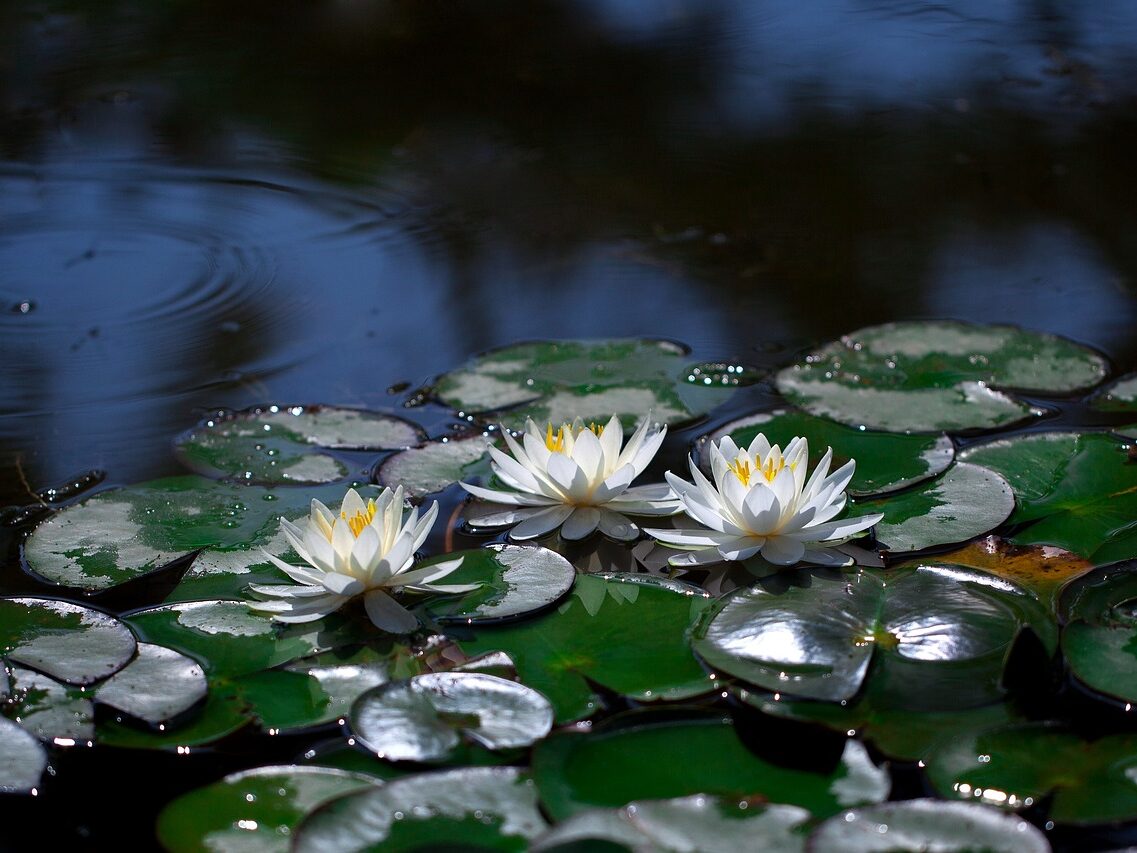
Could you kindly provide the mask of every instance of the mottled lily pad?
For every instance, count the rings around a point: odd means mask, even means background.
[[[461,481],[487,477],[491,471],[487,450],[492,441],[482,434],[469,437],[444,439],[406,450],[388,457],[378,469],[376,478],[381,485],[393,487],[402,485],[409,496],[418,497],[438,492]]]
[[[856,461],[855,473],[847,489],[850,495],[868,495],[895,491],[937,476],[952,463],[955,453],[954,443],[945,435],[922,436],[867,432],[794,410],[778,410],[752,415],[730,422],[699,442],[701,460],[705,456],[704,441],[716,442],[729,435],[739,447],[746,447],[760,431],[773,443],[784,447],[795,435],[808,438],[810,449],[809,467],[813,469],[829,446],[833,451],[832,470],[852,459]]]
[[[383,758],[390,760],[441,761],[451,757],[464,738],[492,750],[526,747],[548,734],[553,722],[553,710],[547,699],[534,690],[512,681],[484,673],[440,672],[420,675],[405,681],[393,682],[368,691],[357,699],[351,710],[350,726],[358,741]]]
[[[44,672],[63,682],[76,685],[88,685],[111,675],[127,664],[135,654],[136,643],[130,631],[122,622],[102,612],[71,603],[37,598],[0,598],[0,654],[7,659]]]
[[[1081,579],[1068,589],[1062,599],[1066,623],[1062,633],[1062,649],[1071,670],[1078,680],[1100,693],[1131,703],[1137,701],[1137,568],[1132,561],[1101,569]]]
[[[964,541],[988,532],[1006,521],[1015,509],[1015,497],[1009,484],[998,474],[979,465],[956,463],[937,479],[925,482],[910,490],[884,498],[856,500],[849,517],[879,513],[885,516],[874,528],[878,542],[893,552],[910,552]]]
[[[60,745],[89,744],[93,741],[95,732],[93,702],[83,689],[61,683],[41,673],[14,666],[11,669],[12,692],[6,712],[30,733],[43,740],[52,741]]]
[[[776,693],[836,702],[850,701],[871,677],[875,695],[899,708],[942,710],[980,705],[1000,698],[1002,668],[1020,631],[1029,624],[1053,648],[1053,627],[1034,598],[1006,581],[959,567],[931,564],[908,569],[829,572],[804,570],[789,578],[779,574],[722,598],[695,632],[693,648],[713,667]]]
[[[593,807],[617,807],[634,800],[661,799],[700,793],[739,799],[757,797],[803,807],[815,815],[826,816],[848,806],[885,800],[890,791],[888,772],[874,765],[859,742],[847,741],[840,761],[828,774],[770,764],[746,748],[728,719],[713,715],[690,720],[659,720],[653,712],[639,712],[638,717],[628,714],[619,725],[602,726],[589,733],[558,732],[536,746],[532,767],[545,808],[558,821]]]
[[[176,443],[179,458],[192,470],[207,476],[264,484],[311,484],[332,482],[346,477],[350,473],[342,461],[321,449],[375,451],[407,448],[417,444],[426,436],[420,428],[406,420],[385,414],[325,406],[271,406],[237,413],[212,417],[180,437]]]
[[[568,722],[593,714],[601,704],[590,682],[640,701],[689,697],[714,689],[714,684],[692,656],[686,634],[711,602],[710,596],[698,588],[675,582],[663,582],[641,575],[578,575],[571,596],[553,610],[516,624],[455,629],[451,635],[468,655],[504,650],[513,659],[522,682],[544,694],[553,704],[558,722]]]
[[[1011,810],[1027,809],[1049,797],[1049,817],[1057,823],[1081,825],[1101,824],[1137,818],[1137,735],[1129,733],[1088,741],[1055,725],[1028,723],[978,731],[951,741],[943,741],[927,761],[927,775],[941,796],[980,801]]]
[[[293,840],[295,853],[350,851],[380,848],[386,851],[406,851],[427,849],[527,850],[531,841],[543,833],[548,826],[538,810],[535,786],[526,774],[514,767],[471,767],[403,777],[374,790],[365,790],[334,799],[304,818]]]
[[[157,819],[157,835],[164,848],[172,853],[197,853],[202,850],[219,851],[255,850],[284,852],[289,850],[292,833],[303,817],[321,804],[344,794],[376,787],[379,783],[371,777],[329,768],[285,766],[267,766],[230,775],[219,781],[181,796],[166,806]]]
[[[1101,388],[1091,399],[1091,404],[1094,408],[1104,411],[1137,412],[1137,373],[1128,374]]]
[[[179,754],[185,754],[193,747],[213,743],[250,725],[252,721],[249,708],[231,685],[222,683],[211,685],[204,704],[190,712],[187,719],[178,721],[177,725],[144,726],[123,718],[100,718],[95,735],[99,744],[131,749],[175,751]]]
[[[1042,832],[1023,819],[975,803],[946,803],[939,800],[920,799],[887,803],[848,811],[825,821],[809,839],[809,849],[818,853],[884,853],[901,850],[924,850],[939,853],[968,853],[979,850],[995,853],[1049,853],[1051,848]]]
[[[1040,413],[1027,403],[996,388],[1041,392],[1068,393],[1091,387],[1106,377],[1106,361],[1093,351],[1062,338],[1007,326],[979,326],[951,321],[911,321],[864,328],[828,344],[777,374],[777,387],[788,399],[811,413],[854,426],[898,432],[937,432],[1000,427],[1024,420]]]
[[[37,738],[18,724],[0,715],[0,792],[24,794],[36,791],[47,765],[47,754]]]
[[[140,642],[137,656],[132,662],[98,687],[94,695],[95,700],[155,726],[170,720],[187,711],[206,697],[208,688],[203,670],[196,661],[171,649]]]
[[[434,597],[423,604],[424,609],[439,621],[466,623],[492,622],[537,611],[560,599],[573,585],[577,574],[571,564],[558,553],[542,547],[495,544],[484,548],[450,553],[417,564],[422,567],[463,557],[463,564],[446,578],[446,584],[480,584],[479,588],[467,594]]]
[[[685,348],[668,340],[631,340],[539,341],[514,345],[483,354],[464,367],[441,376],[435,386],[435,395],[446,405],[460,412],[498,419],[511,429],[522,429],[527,416],[540,423],[570,421],[577,417],[604,422],[617,413],[629,428],[650,411],[652,419],[671,424],[692,420],[732,396],[736,383],[728,379],[706,382],[710,375],[694,372]]]
[[[1049,545],[1061,547],[1100,565],[1137,556],[1137,467],[1131,463],[1126,446],[1116,438],[1103,433],[1048,432],[1027,434],[969,448],[959,457],[999,472],[1011,485],[1018,501],[1009,523],[1022,526],[1011,539],[1018,545]]]

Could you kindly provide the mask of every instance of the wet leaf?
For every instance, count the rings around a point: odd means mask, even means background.
[[[292,848],[299,853],[318,851],[325,853],[377,848],[380,844],[385,852],[419,850],[427,847],[459,849],[527,850],[531,841],[544,832],[547,826],[537,807],[536,788],[523,772],[513,767],[475,767],[412,775],[397,779],[377,789],[358,792],[331,801],[302,820]]]
[[[708,691],[715,686],[692,656],[685,634],[711,602],[708,594],[685,584],[661,582],[641,575],[580,575],[570,597],[553,610],[517,624],[455,629],[452,635],[461,648],[470,655],[503,650],[515,661],[522,682],[544,694],[553,704],[558,722],[568,722],[593,714],[600,705],[589,681],[639,701],[688,697]]]
[[[760,431],[772,442],[784,448],[795,435],[808,438],[810,448],[809,467],[813,469],[828,447],[833,448],[832,471],[853,459],[857,462],[854,476],[847,489],[849,495],[866,495],[890,492],[910,486],[936,476],[950,466],[955,454],[954,445],[946,435],[920,436],[863,431],[794,410],[778,410],[747,416],[727,424],[700,441],[699,448],[707,440],[716,442],[728,435],[741,447],[746,447]]]
[[[409,496],[418,497],[438,492],[460,481],[470,481],[476,478],[489,478],[490,467],[487,449],[492,442],[486,436],[477,435],[466,438],[444,439],[406,450],[388,457],[378,469],[377,480],[381,485],[395,487],[401,483]]]
[[[1039,723],[1026,723],[975,732],[940,744],[927,761],[927,776],[941,796],[979,801],[1012,810],[1025,809],[1050,797],[1049,817],[1057,823],[1081,825],[1101,824],[1137,818],[1137,734],[1120,734],[1089,742],[1056,726]]]
[[[19,667],[11,666],[12,694],[5,712],[29,732],[42,740],[55,741],[64,745],[87,744],[94,739],[94,708],[90,697],[80,688],[61,683],[41,673]]]
[[[1082,578],[1070,587],[1063,596],[1062,603],[1067,622],[1062,633],[1062,650],[1072,673],[1078,680],[1100,693],[1130,702],[1137,700],[1137,569],[1131,561],[1099,570]]]
[[[979,850],[995,853],[1049,853],[1050,846],[1042,832],[1024,820],[975,803],[947,803],[938,800],[916,799],[859,808],[836,816],[822,824],[809,839],[809,849],[818,853],[882,853],[900,850],[933,850],[939,853],[968,853]]]
[[[185,794],[168,804],[158,816],[157,835],[164,848],[173,853],[196,853],[201,850],[228,851],[255,849],[259,851],[289,851],[292,832],[303,817],[324,802],[347,793],[369,789],[380,784],[371,777],[328,768],[285,766],[267,766],[230,775],[220,781]]]
[[[206,696],[208,688],[203,670],[196,661],[171,649],[145,643],[139,643],[137,658],[97,688],[94,695],[95,700],[155,726],[168,721],[189,710]]]
[[[546,811],[558,821],[593,807],[617,807],[634,800],[670,798],[700,793],[734,799],[760,798],[799,806],[822,817],[849,806],[886,799],[890,786],[887,772],[872,764],[860,743],[849,740],[837,768],[826,774],[775,765],[753,754],[739,739],[735,727],[718,715],[689,720],[661,720],[652,712],[625,715],[619,725],[602,725],[587,733],[559,731],[537,745],[534,752],[533,771]]]
[[[47,754],[35,736],[16,723],[0,715],[0,792],[22,794],[30,793],[36,790],[47,767]]]
[[[552,727],[553,711],[547,699],[537,692],[513,681],[482,673],[442,672],[419,675],[405,681],[394,682],[372,689],[358,698],[351,710],[350,726],[358,741],[387,760],[442,761],[451,757],[464,738],[492,750],[525,747],[545,736]]]
[[[100,720],[96,733],[98,744],[134,749],[149,749],[174,751],[187,755],[191,747],[213,743],[249,725],[252,720],[248,707],[231,686],[220,684],[211,684],[203,705],[192,712],[187,719],[178,721],[176,725],[151,728],[122,719]]]
[[[959,455],[962,459],[985,466],[1001,474],[1011,485],[1018,501],[1009,523],[1024,526],[1011,539],[1018,545],[1052,545],[1071,551],[1098,565],[1137,556],[1137,465],[1131,464],[1126,447],[1118,439],[1102,433],[1049,432],[1028,434],[972,447]]]
[[[270,407],[212,417],[180,437],[175,444],[179,457],[190,469],[205,476],[232,479],[261,484],[307,484],[326,483],[345,478],[350,472],[344,463],[320,449],[353,450],[391,450],[415,446],[425,437],[421,429],[406,420],[385,414],[325,406]]]
[[[577,574],[571,564],[558,553],[542,547],[495,544],[482,548],[450,553],[418,563],[418,568],[463,557],[462,565],[446,577],[445,584],[479,584],[479,588],[465,594],[436,596],[424,602],[423,607],[431,616],[443,622],[473,623],[492,622],[537,611],[560,599],[573,585]]]
[[[135,640],[129,629],[120,621],[104,613],[72,603],[38,598],[0,598],[0,653],[7,659],[39,670],[69,684],[88,685],[113,674],[127,664],[135,653]]]
[[[978,326],[952,321],[911,321],[864,328],[828,344],[777,375],[777,387],[787,398],[808,412],[854,426],[898,432],[931,432],[1000,427],[1030,418],[1038,413],[1028,404],[995,388],[1064,393],[1091,387],[1105,377],[1108,365],[1098,354],[1062,338],[1005,326]]]
[[[919,551],[936,546],[961,542],[989,531],[1006,521],[1015,508],[1015,499],[1009,484],[995,472],[977,465],[956,463],[937,479],[925,482],[910,490],[883,498],[856,501],[849,515],[853,517],[881,512],[885,516],[874,528],[877,541],[893,552]]]
[[[1053,626],[1028,594],[1005,581],[958,567],[928,564],[909,569],[832,572],[802,570],[787,578],[782,574],[759,581],[753,588],[738,590],[719,600],[694,633],[693,648],[710,666],[776,693],[835,702],[851,700],[870,679],[875,696],[898,707],[940,710],[980,705],[1001,697],[1001,671],[1019,631],[1030,624],[1053,649]]]
[[[1128,374],[1101,388],[1090,401],[1094,408],[1104,411],[1137,411],[1137,374]]]
[[[539,423],[570,421],[577,417],[604,422],[617,413],[628,429],[649,412],[654,420],[672,424],[688,421],[727,400],[734,392],[737,378],[705,382],[710,376],[690,371],[685,348],[668,340],[617,340],[539,341],[509,346],[483,354],[464,367],[441,376],[435,387],[435,394],[445,405],[462,412],[500,421],[513,430],[523,428],[527,416]]]

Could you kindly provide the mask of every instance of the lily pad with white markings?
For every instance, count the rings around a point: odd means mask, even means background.
[[[420,428],[404,419],[385,414],[325,406],[271,406],[232,414],[213,416],[178,439],[176,446],[179,457],[190,469],[207,476],[261,484],[307,484],[326,483],[345,478],[350,472],[343,462],[323,450],[390,450],[407,448],[418,444],[424,436]]]
[[[5,711],[26,730],[40,739],[64,744],[89,743],[95,738],[94,709],[90,696],[80,688],[61,683],[41,673],[14,666],[11,668],[12,694]]]
[[[166,722],[189,710],[205,697],[208,689],[203,669],[196,661],[171,649],[146,643],[139,643],[137,657],[128,665],[98,687],[94,695],[95,700],[155,726]]]
[[[1137,374],[1128,374],[1108,384],[1095,393],[1090,403],[1094,408],[1102,411],[1137,412]]]
[[[38,598],[0,598],[0,656],[46,673],[61,681],[76,685],[89,685],[113,674],[127,664],[135,654],[136,642],[129,629],[120,621],[104,613],[72,603]]]
[[[381,485],[395,487],[401,484],[409,496],[418,497],[439,492],[457,482],[488,477],[490,470],[488,448],[492,442],[486,436],[476,435],[471,437],[445,439],[402,451],[387,458],[379,467],[376,477]]]
[[[441,376],[435,386],[435,394],[444,404],[461,412],[499,421],[511,429],[523,429],[527,416],[539,423],[571,421],[578,417],[605,423],[615,412],[629,428],[650,411],[652,419],[671,424],[689,421],[728,399],[735,392],[736,381],[705,382],[702,369],[695,375],[684,347],[667,340],[630,339],[618,340],[540,341],[513,345],[480,355],[466,366]]]
[[[36,790],[47,767],[47,754],[37,738],[18,724],[0,715],[0,792],[21,794],[30,793]]]
[[[930,432],[996,428],[1025,420],[1039,414],[1031,405],[1000,389],[1060,393],[1069,393],[1094,386],[1106,376],[1107,364],[1098,353],[1059,337],[1006,326],[980,326],[951,321],[912,321],[862,328],[828,344],[777,374],[778,389],[792,402],[811,413],[857,427],[898,432]]]

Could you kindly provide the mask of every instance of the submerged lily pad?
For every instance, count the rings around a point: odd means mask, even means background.
[[[23,794],[36,791],[47,765],[47,754],[37,738],[18,724],[0,715],[0,792]]]
[[[196,661],[173,650],[142,642],[138,647],[138,656],[128,665],[98,687],[94,695],[97,701],[156,726],[186,712],[206,696],[208,688],[203,670]]]
[[[539,423],[571,421],[578,416],[584,420],[607,421],[615,412],[629,428],[650,411],[652,419],[671,424],[689,421],[731,397],[737,383],[727,380],[706,382],[710,375],[692,373],[685,347],[666,340],[620,340],[538,341],[499,348],[475,358],[469,365],[441,376],[434,388],[436,396],[446,405],[465,413],[486,416],[491,413],[511,430],[523,428],[527,416]]]
[[[393,487],[402,485],[409,496],[418,497],[438,492],[461,481],[487,476],[490,472],[488,448],[493,442],[483,434],[469,437],[445,439],[402,451],[387,458],[378,469],[376,478],[381,485]]]
[[[940,744],[927,761],[927,775],[941,796],[980,801],[1012,810],[1025,809],[1049,797],[1049,818],[1057,823],[1081,825],[1101,824],[1137,818],[1137,734],[1121,734],[1088,741],[1058,727],[1040,723],[1028,723],[979,731]]]
[[[1009,523],[1024,526],[1011,539],[1018,545],[1051,545],[1061,547],[1100,565],[1137,556],[1137,467],[1131,463],[1126,447],[1118,439],[1102,433],[1049,432],[1027,434],[968,448],[960,457],[998,472],[1013,486],[1018,505]]]
[[[464,737],[491,750],[525,747],[545,736],[552,729],[553,708],[541,694],[516,682],[483,673],[441,672],[420,675],[405,681],[393,682],[371,690],[357,699],[351,710],[350,725],[358,740],[381,757],[390,760],[438,761],[450,758]]]
[[[482,548],[450,553],[419,563],[420,568],[462,557],[462,565],[445,578],[446,584],[479,584],[479,588],[466,594],[435,597],[425,602],[423,608],[432,616],[442,622],[476,623],[492,622],[533,612],[549,605],[561,598],[573,585],[577,573],[572,565],[558,553],[542,547],[496,544]]]
[[[969,853],[980,850],[990,853],[1049,853],[1051,848],[1043,833],[1025,820],[981,805],[969,803],[947,803],[937,800],[919,799],[885,803],[849,811],[825,821],[810,838],[809,849],[818,853],[883,853],[901,850],[935,851],[939,853]]]
[[[726,424],[704,439],[716,442],[729,435],[739,447],[746,447],[760,431],[772,442],[783,447],[796,435],[808,438],[810,449],[809,467],[813,469],[829,446],[833,451],[831,470],[835,470],[851,459],[856,461],[855,473],[847,489],[850,495],[868,495],[895,491],[937,476],[952,463],[955,453],[954,444],[946,435],[921,436],[866,432],[822,418],[791,410],[778,410],[748,416]]]
[[[917,551],[942,545],[957,543],[988,532],[1006,521],[1015,509],[1015,497],[1009,484],[997,473],[978,465],[956,463],[940,477],[905,492],[883,498],[856,501],[849,517],[878,513],[883,513],[884,517],[874,528],[877,540],[893,552]]]
[[[1083,578],[1070,588],[1063,597],[1063,608],[1067,621],[1062,634],[1062,649],[1071,670],[1078,680],[1100,693],[1130,702],[1137,701],[1137,581],[1137,567],[1131,562],[1105,568]]]
[[[90,697],[83,689],[61,683],[39,672],[13,666],[11,670],[12,692],[6,711],[29,732],[39,738],[65,745],[72,745],[76,742],[89,744],[94,738],[94,708]]]
[[[284,852],[289,850],[292,832],[304,816],[328,800],[349,793],[375,787],[379,784],[371,777],[329,768],[285,766],[267,766],[230,775],[220,781],[185,794],[168,804],[158,816],[157,835],[164,848],[172,853],[197,853],[202,850],[219,851],[250,850]]]
[[[69,684],[88,685],[111,675],[126,665],[135,654],[136,643],[129,629],[120,621],[104,613],[72,603],[38,598],[0,598],[0,656],[39,670]]]
[[[1000,698],[1002,668],[1020,631],[1029,624],[1053,649],[1053,627],[1034,598],[1007,582],[960,567],[931,564],[889,571],[799,572],[789,579],[777,575],[722,598],[695,632],[693,648],[713,667],[777,693],[835,702],[851,700],[871,677],[874,695],[898,707],[940,710],[979,705]]]
[[[755,755],[740,741],[733,724],[719,716],[680,721],[661,721],[651,712],[639,712],[640,725],[631,724],[637,718],[627,714],[619,726],[599,727],[590,733],[558,732],[536,746],[532,766],[545,809],[558,821],[592,807],[615,807],[639,799],[662,799],[700,793],[737,799],[759,797],[799,806],[820,817],[832,814],[844,807],[885,800],[891,787],[887,772],[872,763],[860,742],[847,741],[839,764],[826,774],[772,764]]]
[[[212,417],[179,438],[175,445],[180,459],[193,470],[206,476],[234,479],[263,484],[310,484],[331,482],[346,477],[349,471],[341,461],[320,449],[388,451],[417,445],[425,436],[420,428],[406,420],[385,414],[325,406],[270,407]]]
[[[452,637],[467,654],[474,655],[492,651],[504,651],[513,659],[522,682],[544,694],[553,704],[558,722],[569,722],[592,714],[601,704],[589,682],[640,701],[689,697],[711,690],[715,686],[695,660],[688,644],[686,633],[712,601],[707,593],[685,584],[659,581],[642,575],[582,575],[577,577],[571,596],[554,610],[520,623],[453,631]]]
[[[811,413],[854,426],[898,432],[931,432],[1000,427],[1038,415],[1029,404],[995,388],[1011,388],[1026,391],[1067,393],[1091,387],[1103,379],[1108,369],[1105,360],[1093,351],[1062,338],[1007,326],[979,326],[951,321],[911,321],[864,328],[828,344],[777,375],[777,387],[788,399]]]
[[[548,827],[538,810],[535,786],[522,771],[512,767],[471,767],[403,777],[374,790],[365,790],[337,798],[319,808],[301,822],[292,847],[297,853],[351,851],[381,848],[385,851],[406,851],[428,849],[460,849],[523,850]]]

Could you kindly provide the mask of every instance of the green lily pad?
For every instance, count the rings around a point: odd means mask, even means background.
[[[593,809],[577,813],[542,836],[531,848],[534,852],[554,850],[564,845],[608,842],[632,850],[655,850],[671,853],[694,851],[701,853],[734,853],[741,850],[775,850],[790,853],[803,850],[805,839],[804,826],[811,816],[807,810],[788,805],[752,803],[697,794],[692,796],[662,800],[639,800],[615,810]]]
[[[514,345],[484,353],[466,366],[441,376],[433,391],[444,404],[465,414],[493,415],[510,429],[522,429],[528,416],[540,424],[584,419],[604,422],[617,413],[628,428],[651,411],[652,419],[671,424],[689,421],[725,401],[734,393],[737,375],[717,382],[702,371],[694,373],[685,348],[670,341],[646,339],[620,340],[539,341]]]
[[[375,788],[379,783],[367,776],[321,767],[267,766],[230,775],[217,782],[190,792],[169,803],[158,816],[157,835],[164,848],[172,853],[197,853],[202,850],[217,851],[257,850],[284,853],[289,850],[292,832],[304,816],[328,800],[348,793]]]
[[[447,438],[403,451],[388,457],[379,467],[376,478],[381,485],[395,487],[401,484],[410,497],[419,497],[439,492],[457,482],[490,476],[488,448],[493,442],[483,434],[464,438]]]
[[[298,853],[378,849],[400,851],[435,849],[527,850],[531,841],[543,833],[548,826],[538,810],[535,786],[524,773],[514,767],[474,767],[408,776],[390,782],[381,787],[339,797],[311,813],[300,824],[292,849]]]
[[[1130,373],[1105,386],[1095,393],[1090,402],[1094,408],[1104,411],[1137,411],[1137,373]]]
[[[553,723],[553,710],[548,700],[536,691],[512,681],[483,673],[441,672],[418,675],[408,680],[389,683],[366,692],[352,705],[350,726],[357,739],[381,757],[389,760],[442,761],[452,756],[464,737],[491,750],[526,747],[548,734]]]
[[[874,528],[877,541],[893,552],[918,551],[937,546],[961,542],[986,533],[1005,522],[1015,509],[1015,497],[1009,484],[997,473],[979,465],[956,463],[937,479],[923,483],[908,491],[882,498],[856,501],[849,517],[879,513],[885,516]]]
[[[447,584],[480,584],[479,588],[466,594],[435,597],[423,603],[423,609],[440,621],[472,624],[502,620],[536,611],[557,601],[573,586],[576,576],[574,567],[558,553],[542,547],[496,544],[482,548],[450,553],[421,562],[419,566],[424,567],[462,557],[464,563],[444,579]]]
[[[1137,735],[1129,733],[1088,741],[1058,727],[1039,723],[1029,723],[979,731],[939,745],[927,762],[928,779],[942,796],[983,802],[1012,810],[1025,809],[1050,797],[1049,818],[1057,823],[1080,825],[1102,824],[1137,818]]]
[[[96,735],[98,744],[133,749],[175,751],[179,754],[188,754],[193,747],[214,743],[248,726],[252,721],[249,708],[232,686],[223,683],[210,685],[204,704],[192,712],[187,719],[178,721],[176,725],[161,725],[156,728],[141,725],[122,718],[99,719]]]
[[[43,740],[53,741],[59,745],[90,744],[95,736],[93,702],[83,689],[61,683],[41,673],[14,666],[10,669],[12,691],[6,712],[30,733]]]
[[[104,613],[72,603],[38,598],[0,598],[0,654],[7,659],[44,672],[63,682],[76,685],[88,685],[111,675],[127,664],[135,654],[136,643],[129,629],[120,621]]]
[[[830,343],[777,374],[777,385],[782,394],[806,411],[853,426],[897,432],[933,432],[993,428],[1015,423],[1041,413],[1025,402],[995,388],[1011,388],[1025,391],[1068,393],[1094,386],[1106,376],[1107,364],[1099,354],[1065,339],[1006,326],[979,326],[951,321],[912,321],[863,328]]]
[[[626,714],[619,726],[600,726],[590,733],[557,732],[536,746],[532,764],[542,801],[550,815],[559,821],[588,808],[620,806],[634,800],[663,799],[700,793],[738,800],[756,797],[799,806],[818,816],[826,816],[848,806],[880,801],[888,797],[890,782],[886,771],[873,765],[860,742],[848,740],[841,760],[829,774],[777,766],[753,754],[744,746],[730,720],[716,716],[680,721],[659,721],[653,712]]]
[[[883,853],[901,850],[924,850],[939,853],[968,853],[979,850],[995,853],[1049,853],[1051,848],[1043,833],[1024,819],[973,803],[946,803],[939,800],[920,799],[886,803],[849,811],[825,821],[810,837],[809,849],[818,853]]]
[[[211,417],[179,438],[175,445],[179,458],[191,469],[206,476],[233,479],[262,484],[318,484],[343,479],[350,472],[341,461],[320,449],[379,451],[406,448],[417,444],[426,437],[419,427],[403,419],[384,414],[324,406],[290,407],[270,406],[228,415]]]
[[[784,447],[795,436],[807,437],[810,447],[809,467],[813,469],[828,447],[833,449],[832,471],[854,458],[856,462],[855,473],[846,491],[851,495],[868,495],[896,491],[939,475],[952,463],[955,453],[954,443],[945,435],[922,436],[867,432],[801,412],[784,409],[747,416],[729,423],[700,441],[699,448],[707,440],[716,442],[729,435],[739,447],[746,447],[759,432],[764,433],[771,443]]]
[[[1013,487],[1018,505],[1009,523],[1024,526],[1011,539],[1018,545],[1043,544],[1065,548],[1099,565],[1137,557],[1137,468],[1129,460],[1128,450],[1120,440],[1103,433],[1050,432],[1028,434],[972,447],[959,455],[961,459],[988,467],[1002,475]]]
[[[674,582],[664,582],[641,575],[582,575],[577,577],[571,596],[553,610],[520,623],[497,626],[479,626],[451,633],[454,639],[469,656],[492,651],[504,651],[513,659],[522,682],[544,694],[552,702],[558,723],[568,722],[593,714],[601,704],[589,681],[640,701],[683,698],[707,692],[716,686],[694,659],[685,635],[711,602],[709,595],[698,588]]]
[[[1002,668],[1020,631],[1029,624],[1053,649],[1053,627],[1037,600],[1007,582],[960,567],[931,564],[909,569],[831,572],[802,570],[788,579],[780,574],[721,598],[694,633],[693,648],[710,666],[779,694],[837,702],[849,701],[871,680],[875,697],[898,708],[944,710],[980,705],[1000,698]]]
[[[37,738],[18,724],[0,715],[0,792],[22,794],[35,793],[47,767],[47,754]]]
[[[1062,649],[1072,673],[1081,682],[1096,691],[1131,703],[1137,700],[1137,568],[1130,562],[1101,569],[1083,578],[1068,589],[1063,598],[1063,607],[1067,621],[1062,633]]]
[[[97,688],[94,695],[95,700],[155,726],[166,722],[187,711],[205,698],[208,688],[203,670],[196,661],[171,649],[145,643],[139,643],[137,658]]]

